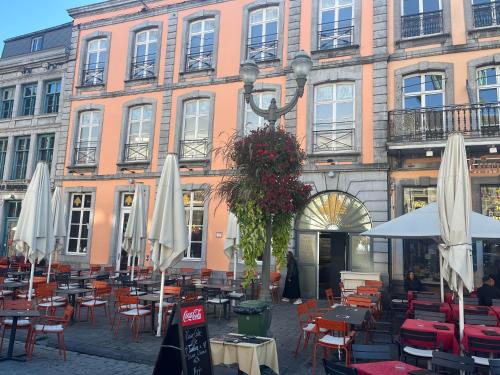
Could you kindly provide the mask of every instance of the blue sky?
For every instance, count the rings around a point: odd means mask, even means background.
[[[71,19],[68,15],[66,10],[73,7],[99,2],[99,0],[17,0],[15,1],[9,0],[9,6],[4,8],[0,13],[0,50],[3,50],[3,41],[8,38],[19,35],[54,26],[71,21]]]

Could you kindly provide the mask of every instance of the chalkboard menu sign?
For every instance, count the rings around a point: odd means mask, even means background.
[[[167,333],[164,339],[158,356],[153,375],[213,375],[213,371],[212,364],[208,331],[205,318],[204,306],[198,302],[179,305],[177,304],[173,307],[168,324]]]

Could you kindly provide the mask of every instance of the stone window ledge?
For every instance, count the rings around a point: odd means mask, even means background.
[[[117,163],[117,166],[121,169],[125,169],[129,168],[132,169],[144,169],[148,167],[152,161],[148,160],[141,160],[139,161],[121,161]]]
[[[213,75],[215,71],[214,67],[210,68],[197,70],[186,70],[182,71],[179,73],[180,77],[184,79],[189,78],[198,78],[208,76],[206,75],[211,76]]]
[[[397,48],[409,48],[421,46],[431,44],[444,43],[451,35],[447,33],[443,33],[441,34],[436,34],[420,36],[409,38],[400,39],[395,43]]]
[[[346,46],[328,49],[320,49],[311,51],[311,55],[316,58],[321,59],[332,58],[342,56],[347,56],[357,54],[359,51],[359,45],[353,45]]]

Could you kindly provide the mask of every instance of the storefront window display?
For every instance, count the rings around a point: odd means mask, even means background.
[[[480,188],[482,214],[493,218],[500,221],[500,185],[485,185]],[[485,275],[490,274],[497,277],[500,281],[500,241],[483,241],[483,255],[484,273]]]

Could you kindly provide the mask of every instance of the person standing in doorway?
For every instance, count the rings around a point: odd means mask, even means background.
[[[283,297],[282,301],[287,302],[291,300],[295,299],[294,304],[300,304],[302,303],[300,291],[299,278],[299,272],[296,260],[292,252],[289,251],[287,254],[287,272],[284,290],[283,291]]]

